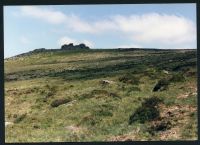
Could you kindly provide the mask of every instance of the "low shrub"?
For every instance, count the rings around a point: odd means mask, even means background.
[[[141,107],[139,108],[135,111],[133,115],[131,115],[129,120],[129,124],[131,124],[136,121],[139,121],[141,123],[145,123],[146,121],[150,121],[158,117],[159,115],[159,111],[154,107]]]
[[[174,75],[170,78],[170,82],[181,82],[185,81],[185,77],[184,77],[183,73],[175,73],[177,74],[172,74]]]
[[[22,115],[16,117],[16,120],[15,118],[14,123],[18,123],[22,121],[24,118],[25,120],[26,114],[22,114]]]
[[[155,135],[155,133],[161,131],[165,131],[171,128],[172,127],[172,123],[168,120],[160,120],[162,121],[158,121],[156,122],[147,129],[147,130],[151,135]]]
[[[126,75],[121,77],[120,76],[118,80],[121,82],[125,83],[130,84],[138,85],[140,82],[139,78],[135,76],[131,75],[133,74],[128,74]]]
[[[142,106],[149,107],[154,107],[158,105],[158,104],[163,102],[163,98],[159,98],[155,96],[154,96],[150,98],[147,98],[142,104]]]
[[[154,96],[153,97],[146,99],[139,108],[137,108],[135,112],[130,116],[129,120],[129,124],[131,124],[137,121],[139,121],[141,123],[145,123],[146,121],[150,121],[155,119],[159,117],[160,115],[160,113],[157,107],[157,106],[161,101],[162,103],[162,100]]]
[[[51,107],[57,107],[63,104],[65,104],[71,101],[71,99],[67,98],[63,98],[61,99],[57,99],[53,101],[52,100]]]
[[[166,90],[167,89],[169,84],[170,84],[170,82],[168,78],[164,78],[160,80],[159,80],[153,89],[153,92]]]

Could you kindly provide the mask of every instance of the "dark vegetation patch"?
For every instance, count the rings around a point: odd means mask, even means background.
[[[162,102],[162,99],[161,99],[157,97],[153,96],[154,97],[148,98],[146,99],[139,108],[137,108],[135,112],[130,116],[129,120],[129,124],[131,124],[137,121],[139,121],[141,123],[145,123],[147,121],[151,121],[159,117],[160,115],[160,113],[157,107],[158,104]]]
[[[163,55],[159,55],[158,57],[152,58],[152,59],[151,63],[155,65],[158,69],[162,70],[162,69],[174,71],[178,71],[185,67],[189,67],[188,66],[192,67],[196,65],[196,51],[190,51],[183,53],[178,52],[180,51],[174,51],[176,52],[172,52],[168,54],[163,53]]]
[[[114,98],[121,99],[121,97],[115,93],[113,92],[109,92],[106,90],[96,89],[94,90],[89,93],[83,94],[80,96],[79,97],[80,100],[84,99],[95,98],[93,97],[98,98],[110,97]]]
[[[132,86],[127,89],[127,93],[134,92],[135,91],[139,91],[140,93],[141,89],[137,86]]]
[[[121,77],[119,77],[119,81],[125,83],[129,84],[138,85],[140,83],[140,79],[132,74],[127,74]]]
[[[153,89],[153,92],[160,91],[167,90],[169,83],[170,83],[168,79],[166,78],[162,78],[164,79],[159,80]]]
[[[13,89],[6,90],[6,93],[10,95],[27,95],[33,93],[37,93],[38,92],[38,88],[36,87],[32,87],[34,88],[20,89],[15,89],[17,88]]]
[[[197,76],[197,71],[193,70],[187,70],[189,71],[185,72],[186,77],[193,77]]]
[[[154,87],[153,90],[153,92],[162,91],[167,90],[169,85],[172,83],[178,82],[182,82],[185,81],[185,77],[183,73],[179,72],[178,73],[174,73],[170,76],[160,79]]]
[[[14,123],[18,123],[25,119],[27,114],[23,114],[18,116],[17,114],[15,117]]]
[[[185,70],[183,69],[189,66],[190,67],[198,65],[196,63],[196,61],[192,61],[194,62],[184,62],[180,64],[179,64],[171,69],[173,70],[171,71],[180,71]]]
[[[83,69],[82,68],[74,70],[69,70],[63,69],[62,71],[52,70],[45,70],[47,71],[41,70],[35,70],[23,71],[12,73],[5,74],[5,81],[10,82],[8,81],[27,80],[36,78],[49,77],[60,77],[66,80],[78,80],[82,79],[83,80],[99,78],[104,77],[112,76],[118,74],[120,70],[125,70],[129,69],[134,66],[135,67],[137,72],[140,72],[141,68],[138,66],[140,65],[135,62],[123,62],[125,63],[121,63],[114,65],[108,65],[104,67],[89,68]]]
[[[57,107],[61,105],[65,104],[71,101],[71,99],[67,98],[60,98],[62,99],[57,99],[53,101],[52,100],[51,107]]]
[[[185,81],[185,77],[183,73],[176,73],[172,75],[172,77],[168,80],[171,82],[181,82]]]
[[[137,59],[127,59],[123,62],[118,63],[114,65],[107,65],[103,67],[89,68],[82,68],[74,70],[67,70],[63,69],[62,71],[52,70],[35,70],[23,71],[12,73],[6,73],[5,76],[5,81],[27,80],[29,79],[45,77],[60,77],[66,80],[78,80],[83,79],[81,80],[91,79],[113,76],[119,74],[120,71],[126,71],[127,69],[131,70],[130,69],[134,68],[134,74],[138,74],[142,72],[144,72],[145,68],[152,66],[159,70],[164,70],[162,69],[176,71],[177,67],[181,68],[190,67],[196,65],[196,52],[194,51],[189,52],[185,53],[181,53],[174,51],[175,52],[167,53],[163,53],[162,55],[152,54],[148,55],[144,57],[137,57]],[[154,73],[156,72],[149,72],[150,77],[154,78],[158,77]],[[124,82],[131,82],[133,81],[129,79],[125,77],[126,78],[122,78],[123,83]],[[86,52],[82,51],[85,53],[89,53],[98,52],[97,50],[90,50]],[[76,53],[74,52],[68,52],[64,55],[68,55]],[[80,52],[77,53],[81,53],[81,50]],[[58,54],[61,55],[61,53]],[[95,62],[95,60],[92,61]],[[102,51],[103,52],[106,50]],[[118,57],[120,58],[121,56]]]
[[[171,121],[167,119],[168,120],[161,119],[163,120],[155,121],[149,128],[148,126],[147,130],[151,135],[155,135],[157,132],[161,131],[165,131],[171,129],[172,125]]]

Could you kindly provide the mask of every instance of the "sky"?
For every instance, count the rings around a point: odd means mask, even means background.
[[[92,48],[149,48],[172,49],[197,49],[196,26],[196,4],[117,4],[113,4],[111,5],[59,5],[37,6],[4,6],[4,58],[10,57],[19,54],[39,48],[54,49],[59,49],[62,45],[71,43],[78,44],[83,43]]]

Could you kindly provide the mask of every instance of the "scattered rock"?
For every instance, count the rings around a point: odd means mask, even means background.
[[[169,72],[165,70],[162,71],[166,74],[169,74]]]
[[[71,106],[78,100],[74,100],[66,104],[66,106]]]
[[[113,81],[105,80],[101,80],[100,83],[101,85],[105,85],[112,84],[115,82]]]
[[[36,49],[31,52],[39,52],[37,53],[41,52],[45,52],[47,50],[44,48],[38,48],[40,49]]]
[[[71,101],[70,99],[66,98],[60,98],[62,99],[58,99],[54,100],[51,104],[51,107],[57,107],[63,104],[65,104]]]
[[[184,99],[188,97],[189,95],[189,93],[185,93],[187,94],[182,94],[177,97],[179,99]]]
[[[11,122],[5,122],[5,127],[9,125],[13,125],[15,123]]]
[[[71,125],[64,128],[66,129],[73,132],[73,133],[77,133],[83,131],[83,128],[79,127],[80,126]]]

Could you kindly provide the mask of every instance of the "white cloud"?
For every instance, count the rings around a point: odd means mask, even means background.
[[[25,45],[25,44],[29,44],[30,42],[30,41],[27,37],[23,36],[20,37],[20,42]]]
[[[84,43],[85,45],[91,47],[89,48],[94,47],[94,45],[91,41],[85,40],[84,40],[80,43]]]
[[[129,34],[129,35],[134,41],[141,42],[157,42],[165,44],[178,44],[190,42],[195,40],[195,36],[196,30],[195,24],[190,20],[180,16],[152,13],[151,14],[137,15],[133,15],[128,17],[122,16],[115,16],[114,19],[117,24],[122,31]]]
[[[32,17],[37,18],[41,20],[46,21],[53,24],[58,24],[62,23],[67,20],[67,16],[61,12],[59,11],[52,10],[38,7],[34,6],[22,6],[21,9],[21,14],[24,16]]]
[[[77,32],[93,33],[96,31],[91,25],[91,24],[79,18],[78,16],[74,15],[70,15],[69,19],[66,23],[67,26],[73,30]]]
[[[61,45],[66,44],[72,43],[77,45],[78,44],[77,40],[70,38],[66,36],[63,37],[58,40],[58,43],[61,47]]]
[[[156,47],[157,44],[165,46],[165,45],[172,46],[172,45],[180,47],[190,43],[196,43],[196,26],[194,22],[189,19],[182,16],[165,14],[153,13],[148,13],[140,15],[117,15],[109,16],[101,20],[95,21],[87,21],[74,14],[66,14],[60,11],[55,10],[51,9],[38,7],[34,6],[21,6],[21,12],[23,16],[27,16],[39,19],[48,22],[52,24],[62,24],[66,26],[70,30],[74,32],[94,34],[101,34],[105,35],[114,32],[116,32],[118,36],[124,35],[128,39],[137,43],[155,44]]]
[[[61,37],[58,41],[58,45],[60,46],[64,44],[74,43],[72,44],[77,45],[79,45],[77,44],[83,43],[88,46],[91,47],[95,46],[94,45],[91,41],[87,40],[78,40],[65,36],[63,37]]]

